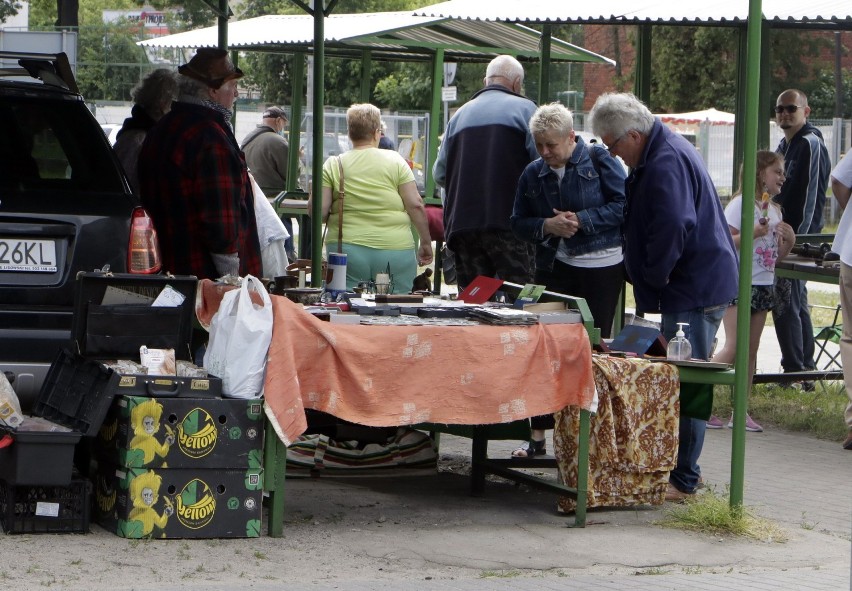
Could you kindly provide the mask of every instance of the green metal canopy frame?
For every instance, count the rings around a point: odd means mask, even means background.
[[[361,101],[368,102],[370,93],[369,73],[371,60],[432,61],[432,97],[425,166],[427,202],[434,201],[435,182],[430,172],[437,154],[441,107],[441,90],[444,59],[485,62],[500,54],[509,54],[524,62],[543,62],[540,84],[546,97],[549,83],[548,65],[552,62],[588,62],[614,65],[614,61],[551,36],[549,25],[543,33],[519,24],[481,20],[473,21],[443,17],[422,17],[410,12],[366,13],[331,16],[338,0],[314,0],[310,5],[302,0],[290,0],[312,17],[313,36],[302,34],[308,19],[298,15],[269,15],[228,24],[228,0],[218,0],[217,42],[213,41],[214,27],[142,41],[141,45],[159,47],[192,47],[215,46],[225,49],[293,54],[291,121],[301,121],[305,55],[313,53],[312,153],[322,155],[325,59],[327,55],[360,59],[362,72]],[[312,283],[317,287],[321,279],[321,241],[312,241]],[[312,203],[311,222],[313,236],[322,235],[321,200],[316,198]],[[313,194],[320,195],[322,190],[322,160],[314,159],[311,170]],[[289,134],[290,145],[298,145],[300,129],[292,125]],[[289,171],[298,169],[298,151],[290,150]],[[287,192],[296,191],[296,174],[289,174]],[[289,35],[281,32],[286,27],[299,30],[297,34]],[[327,21],[330,17],[333,31],[327,36]],[[341,33],[340,21],[346,22],[345,31]],[[203,0],[212,7],[216,0]]]
[[[699,14],[685,15],[681,6],[661,7],[657,4],[633,0],[625,4],[617,1],[594,8],[573,8],[563,5],[548,4],[542,0],[528,0],[522,5],[511,0],[495,0],[485,5],[473,0],[454,0],[416,10],[416,14],[452,16],[456,18],[487,19],[541,24],[546,32],[552,23],[590,23],[638,26],[637,49],[637,70],[634,87],[635,94],[647,103],[650,97],[651,26],[656,25],[718,26],[735,27],[739,33],[737,90],[736,94],[735,163],[743,162],[743,178],[755,178],[757,145],[768,145],[769,96],[769,69],[761,67],[766,50],[762,40],[762,32],[770,27],[852,30],[852,17],[847,6],[839,4],[819,7],[826,16],[795,16],[809,14],[806,6],[792,8],[783,3],[770,0],[766,4],[778,9],[771,18],[765,17],[762,0],[750,0],[746,21],[738,16],[739,2],[725,2],[701,6]],[[741,508],[743,500],[745,452],[745,421],[748,393],[749,306],[737,306],[737,346],[733,384],[734,390],[734,425],[732,445],[730,504],[732,508]],[[739,302],[750,302],[752,262],[750,257],[740,257]],[[741,225],[741,253],[753,249],[753,227],[752,212],[743,207]],[[732,383],[728,377],[715,379],[706,375],[697,377],[696,383]],[[608,18],[602,13],[606,10],[612,10]],[[565,16],[573,10],[575,16]]]
[[[647,103],[650,97],[650,58],[653,25],[723,26],[733,27],[740,33],[738,51],[738,79],[736,99],[735,162],[743,161],[744,179],[755,176],[757,146],[768,144],[768,126],[759,122],[769,120],[768,70],[760,67],[766,49],[762,42],[763,32],[770,27],[852,30],[852,19],[849,15],[799,18],[792,14],[776,15],[770,20],[764,16],[762,0],[750,0],[747,19],[722,15],[732,3],[717,5],[720,15],[704,16],[699,15],[656,17],[650,15],[657,6],[644,6],[639,1],[626,13],[610,16],[578,16],[581,9],[577,9],[574,16],[565,16],[568,8],[535,0],[521,3],[500,0],[484,3],[474,0],[455,0],[415,10],[414,14],[445,17],[463,20],[535,23],[542,26],[540,61],[540,98],[549,96],[549,70],[552,42],[550,35],[552,24],[595,22],[601,24],[638,25],[637,70],[634,88],[636,95]],[[733,434],[730,502],[733,508],[742,505],[744,481],[745,419],[747,402],[749,307],[741,305],[738,309],[737,350],[735,361],[734,400],[735,425]],[[385,44],[404,44],[413,54],[416,49],[433,51],[433,114],[439,113],[439,94],[445,53],[453,50],[453,44],[436,43],[413,36],[405,41],[385,34],[364,35],[360,40],[367,48]],[[314,72],[323,72],[326,54],[324,20],[334,9],[338,0],[312,0],[325,6],[318,10],[301,0],[290,0],[314,18]],[[739,301],[749,301],[752,265],[750,257],[740,257]],[[741,250],[748,251],[754,246],[750,212],[743,208]],[[219,46],[225,48],[227,42],[227,0],[219,0]],[[314,113],[322,113],[324,105],[323,76],[315,75],[313,81]],[[436,115],[430,118],[428,166],[434,161],[439,122]],[[322,153],[323,118],[315,116],[313,120],[313,149],[315,154]],[[317,158],[313,163],[313,191],[321,194],[322,162]],[[321,199],[313,202],[312,218],[315,236],[321,232]],[[319,280],[322,245],[314,240],[312,257],[314,262],[313,276]],[[530,61],[532,56],[495,47],[481,49],[514,54],[523,61]],[[533,16],[532,4],[546,7],[545,16]],[[361,62],[368,68],[370,57],[369,50],[365,48]],[[712,15],[715,8],[707,7]]]

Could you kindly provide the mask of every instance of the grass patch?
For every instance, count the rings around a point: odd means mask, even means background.
[[[639,576],[651,575],[653,576],[670,574],[671,570],[660,567],[651,567],[636,571],[632,574]]]
[[[688,499],[684,504],[674,506],[666,511],[664,518],[656,523],[664,527],[705,533],[717,536],[730,535],[749,538],[760,541],[782,543],[788,539],[785,531],[772,521],[755,515],[746,507],[731,509],[727,495],[717,495],[713,490],[707,490]]]
[[[817,382],[815,391],[806,392],[773,384],[754,385],[748,403],[749,414],[759,423],[765,423],[787,430],[807,433],[817,438],[832,441],[842,440],[848,431],[843,418],[848,399],[842,380]],[[713,414],[726,421],[731,415],[731,405],[730,388],[717,385],[714,394]]]

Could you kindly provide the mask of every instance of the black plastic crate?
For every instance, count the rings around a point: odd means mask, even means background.
[[[111,405],[120,377],[114,370],[97,362],[81,358],[66,350],[62,350],[57,355],[45,379],[39,398],[35,404],[33,414],[70,428],[84,436],[93,437],[97,434]]]
[[[11,445],[0,449],[0,479],[15,485],[47,485],[68,486],[71,480],[75,447],[82,436],[93,437],[97,434],[110,407],[120,376],[112,370],[94,361],[84,359],[66,350],[61,350],[52,364],[44,383],[39,398],[34,407],[33,414],[72,429],[72,431],[25,431],[22,426],[9,431],[14,441]]]
[[[7,534],[62,533],[88,533],[90,524],[90,499],[93,485],[85,478],[74,478],[69,486],[35,486],[10,484],[0,480],[0,523]]]

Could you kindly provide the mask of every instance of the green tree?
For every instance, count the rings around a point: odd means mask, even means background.
[[[30,0],[29,5],[29,26],[31,30],[44,30],[53,28],[57,17],[57,10],[55,0]]]
[[[778,94],[789,88],[797,88],[803,91],[810,97],[819,85],[818,74],[823,69],[834,67],[830,59],[820,57],[822,50],[831,45],[829,41],[808,31],[788,30],[773,30],[769,33],[770,51],[770,62],[772,66],[771,87],[768,99],[771,107],[774,107]],[[811,117],[820,118],[831,118],[833,111],[833,101],[832,106],[825,113],[815,112]]]
[[[396,110],[423,110],[428,108],[430,103],[430,69],[426,64],[396,63],[376,60],[372,62],[371,72],[372,92],[369,100],[381,108]],[[263,102],[274,103],[292,103],[291,88],[292,56],[279,54],[248,52],[241,64],[250,83],[258,88]],[[361,74],[359,60],[330,57],[326,59],[325,76],[325,101],[327,105],[346,106],[360,100]],[[331,14],[338,14],[412,10],[427,3],[415,0],[340,0]],[[290,0],[247,0],[242,6],[241,20],[269,14],[288,14],[303,15],[305,11]]]
[[[731,111],[734,107],[735,98],[730,81],[735,80],[737,38],[735,29],[725,27],[700,27],[662,26],[653,29],[652,54],[651,110],[657,112],[680,112],[704,109],[711,106],[723,110]]]
[[[17,15],[19,10],[22,8],[21,4],[15,0],[0,0],[0,23],[5,22],[9,17]]]
[[[721,110],[734,111],[735,101],[731,81],[736,79],[738,32],[732,27],[704,27],[660,26],[653,29],[651,109],[658,112],[682,112],[714,107]],[[806,31],[779,29],[770,29],[767,38],[769,45],[769,62],[772,66],[770,85],[770,99],[773,105],[778,94],[787,88],[799,88],[808,93],[818,85],[813,73],[823,66],[819,56],[826,42]]]
[[[816,84],[808,95],[808,103],[812,110],[811,118],[820,119],[829,119],[834,117],[836,94],[834,67],[820,70],[815,77]],[[848,71],[842,71],[842,118],[852,118],[852,74]]]
[[[377,81],[375,87],[375,103],[380,107],[403,111],[424,111],[429,109],[431,105],[431,94],[432,90],[431,69],[428,64],[418,63],[399,64],[396,69]]]
[[[138,25],[123,20],[116,23],[106,23],[81,27],[78,40],[78,64],[77,79],[81,94],[90,100],[130,100],[130,91],[150,67],[143,49],[135,44],[138,39]]]

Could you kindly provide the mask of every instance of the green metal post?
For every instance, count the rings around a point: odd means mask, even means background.
[[[312,108],[313,112],[312,185],[313,197],[311,219],[313,236],[311,254],[312,262],[311,283],[313,287],[320,287],[322,282],[321,268],[322,262],[322,231],[322,165],[324,122],[324,66],[325,60],[324,41],[324,20],[325,16],[322,6],[322,2],[315,2],[315,7],[313,11],[314,21],[314,50],[313,103]]]
[[[651,78],[651,60],[652,30],[650,24],[643,24],[638,26],[637,36],[636,61],[636,70],[634,84],[634,94],[645,103],[650,105]]]
[[[437,48],[432,59],[432,97],[426,143],[426,152],[424,162],[425,169],[424,173],[425,177],[424,198],[426,203],[440,203],[440,199],[435,197],[436,185],[432,172],[434,163],[437,158],[438,148],[438,137],[441,131],[442,113],[442,88],[444,80],[443,74],[444,52],[443,48]],[[435,254],[433,288],[435,292],[440,293],[443,278],[441,245],[438,241]]]
[[[575,519],[574,527],[585,527],[588,496],[589,449],[591,412],[580,408],[579,415],[579,427],[577,461],[577,485]]]
[[[436,183],[432,175],[432,168],[437,157],[438,145],[438,137],[440,133],[440,129],[442,110],[441,91],[443,83],[443,64],[444,50],[440,48],[435,51],[433,58],[432,85],[432,94],[425,164],[425,197],[427,201],[435,196]]]
[[[372,86],[371,83],[371,74],[372,54],[370,50],[363,50],[361,56],[361,74],[360,101],[363,103],[370,103]]]
[[[751,253],[753,246],[753,180],[756,175],[756,163],[759,93],[761,64],[762,0],[749,0],[746,94],[745,112],[743,172],[743,184],[740,253]],[[740,256],[739,303],[737,310],[737,348],[735,362],[734,401],[734,429],[732,438],[730,504],[732,509],[741,508],[743,501],[745,450],[745,420],[748,396],[750,300],[751,288],[752,256]]]
[[[305,68],[305,52],[295,52],[292,57],[291,72],[291,82],[292,86],[291,95],[290,127],[288,135],[289,147],[288,170],[286,190],[291,191],[298,190],[299,162],[299,150],[301,138],[301,122],[304,109],[304,96],[305,86],[304,82]]]
[[[737,28],[737,61],[736,72],[737,78],[735,92],[735,113],[745,113],[747,81],[748,35],[747,26]],[[734,144],[732,176],[732,183],[733,191],[737,190],[739,179],[739,172],[743,161],[744,147],[744,137],[746,126],[745,118],[739,117],[735,120],[734,137]]]
[[[769,122],[774,116],[772,112],[775,96],[770,99],[771,85],[771,75],[772,69],[770,64],[771,54],[770,26],[768,22],[762,20],[761,53],[760,63],[765,66],[761,68],[760,77],[760,90],[757,110],[758,114],[758,148],[773,149],[769,145]]]
[[[538,102],[540,106],[549,102],[550,92],[550,66],[552,34],[552,25],[548,23],[542,26],[540,54],[539,89]]]
[[[227,50],[228,44],[227,34],[229,6],[228,5],[228,0],[219,0],[219,14],[217,18],[218,32],[218,48]]]

